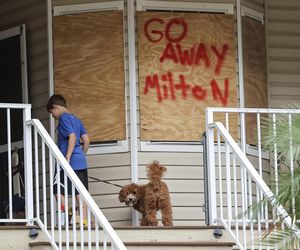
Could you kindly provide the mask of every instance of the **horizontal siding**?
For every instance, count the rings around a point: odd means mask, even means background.
[[[89,167],[88,171],[88,175],[94,178],[89,178],[89,191],[93,198],[96,202],[101,210],[113,226],[126,226],[131,225],[131,210],[119,202],[118,197],[120,187],[113,185],[114,184],[123,186],[130,183],[131,178],[130,155],[129,153],[115,153],[113,154],[91,155],[87,155],[88,165]],[[113,184],[109,184],[103,181],[106,181]]]
[[[300,57],[300,45],[299,43],[299,48],[291,48],[288,46],[284,47],[280,47],[278,48],[274,46],[274,47],[269,48],[269,52],[271,56],[269,57],[271,61],[272,60],[280,59],[284,58],[291,61],[300,61],[299,59]]]
[[[278,83],[280,84],[276,85],[274,84],[271,90],[271,95],[278,96],[286,96],[295,97],[295,98],[299,96],[300,89],[300,85],[294,84],[296,85],[290,84],[286,84],[286,86],[283,86],[285,85]]]
[[[197,226],[206,224],[205,223],[205,217],[203,217],[204,213],[199,213],[199,208],[195,207],[177,207],[173,208],[173,218],[179,218],[174,221],[174,225],[176,226],[183,225],[193,225]],[[110,209],[102,209],[102,210],[104,214],[112,224],[118,226],[122,225],[127,226],[131,225],[130,221],[126,220],[126,218],[131,217],[131,213],[132,209],[128,207],[122,207],[124,208],[119,208],[114,211]],[[160,220],[159,225],[162,225],[161,220],[161,215],[159,211],[157,214],[157,218]]]
[[[291,10],[300,9],[300,4],[299,0],[288,0],[284,1],[280,0],[267,0],[268,8],[269,9],[280,9]]]
[[[141,164],[145,165],[153,161],[154,160],[158,160],[161,164],[166,166],[171,165],[184,165],[182,166],[191,165],[202,165],[203,159],[203,154],[199,152],[199,153],[178,152],[139,152],[139,159],[138,157],[139,164]]]
[[[299,22],[299,10],[292,8],[288,11],[290,15],[286,16],[285,14],[287,10],[283,8],[278,8],[270,7],[268,11],[269,21],[270,22],[274,22],[283,21],[288,23],[292,23],[295,22],[295,23]]]
[[[300,66],[300,58],[295,58],[295,60],[292,60],[289,58],[283,56],[281,57],[270,57],[270,61],[269,64],[270,68],[275,71],[280,70],[288,70],[297,72],[299,70]]]
[[[74,4],[81,4],[92,3],[103,2],[107,2],[107,0],[53,0],[52,3],[53,1],[53,6],[69,5]]]
[[[270,96],[270,107],[284,107],[288,104],[296,104],[300,105],[300,17],[299,13],[300,9],[300,1],[294,0],[281,1],[279,0],[267,0],[267,24],[268,56],[269,76],[270,88],[269,92]]]
[[[241,5],[252,9],[259,12],[264,13],[264,0],[242,0],[241,3]]]

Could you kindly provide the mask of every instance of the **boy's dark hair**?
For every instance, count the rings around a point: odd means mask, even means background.
[[[65,107],[67,107],[67,104],[65,98],[61,95],[56,94],[52,95],[49,99],[46,107],[48,112],[52,109],[53,109],[53,105],[59,105]]]

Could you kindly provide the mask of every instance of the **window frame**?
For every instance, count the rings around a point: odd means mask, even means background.
[[[194,2],[186,2],[164,1],[155,1],[141,0],[137,0],[137,11],[168,11],[197,12],[217,13],[230,14],[234,14],[234,5],[232,4],[202,3]],[[198,142],[184,142],[168,141],[164,142],[152,141],[144,141],[140,140],[140,150],[145,151],[176,152],[203,152],[203,144],[200,137]]]
[[[78,4],[58,6],[52,6],[53,12],[53,16],[65,15],[69,14],[89,12],[100,11],[124,10],[124,1],[118,0],[119,1],[114,1],[94,3]],[[127,119],[128,121],[127,112],[127,100],[126,96],[127,90],[127,86],[128,85],[124,84],[125,88],[124,89],[124,94],[125,104],[124,108],[125,116],[125,123],[126,129],[125,127],[126,138],[125,140],[121,140],[110,142],[106,142],[91,144],[87,153],[87,155],[114,153],[129,152],[128,141],[128,136]],[[50,81],[50,94],[54,94],[54,80]],[[53,127],[54,121],[50,115],[51,122],[50,120],[51,126],[51,135],[54,135],[55,128]],[[126,67],[125,52],[124,55],[124,74],[126,74]],[[53,72],[54,66],[52,61],[53,68],[52,69],[52,78],[53,76]],[[125,51],[125,38],[123,46]],[[52,29],[50,29],[49,33],[52,33]],[[124,33],[124,26],[123,31]]]

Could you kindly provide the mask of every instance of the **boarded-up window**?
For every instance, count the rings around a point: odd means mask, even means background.
[[[268,108],[267,82],[266,52],[265,41],[265,29],[264,25],[260,22],[248,17],[243,17],[242,20],[243,48],[243,56],[244,78],[245,106],[248,108]],[[247,116],[246,123],[247,143],[255,145],[257,140],[257,131],[253,130],[253,124],[256,128],[256,115],[252,114]]]
[[[82,119],[93,142],[121,140],[126,139],[125,120],[125,98],[124,75],[124,51],[123,28],[123,11],[101,11],[99,12],[83,13],[58,16],[54,17],[54,58],[55,80],[55,92],[64,95],[67,101],[69,110]]]
[[[235,23],[233,15],[215,14],[184,13],[138,12],[137,16],[138,22],[138,48],[139,70],[140,118],[141,139],[155,141],[199,141],[205,128],[205,108],[209,106],[214,107],[237,107],[237,94],[235,48]]]

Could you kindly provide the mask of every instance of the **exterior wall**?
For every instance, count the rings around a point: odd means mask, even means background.
[[[146,183],[147,181],[145,174],[145,165],[153,160],[158,160],[167,167],[168,171],[164,179],[168,185],[171,193],[171,200],[173,208],[174,225],[184,226],[183,225],[205,225],[204,201],[204,187],[203,164],[203,151],[201,146],[199,152],[184,152],[180,151],[180,146],[178,146],[179,150],[177,152],[167,151],[156,151],[152,152],[142,151],[139,148],[139,156],[138,160],[139,166],[138,172],[140,183]],[[263,12],[263,5],[262,0],[243,1],[243,5],[256,10]],[[224,3],[235,4],[236,1],[228,0],[223,0],[221,1],[184,1],[187,2]]]
[[[205,224],[205,215],[203,211],[204,197],[203,157],[201,146],[198,152],[183,152],[180,148],[176,151],[168,150],[164,151],[158,150],[152,151],[142,150],[140,145],[139,124],[139,105],[137,104],[138,120],[138,179],[139,183],[146,183],[147,179],[145,171],[145,166],[150,162],[154,160],[158,160],[167,167],[168,171],[164,179],[170,188],[174,217],[174,225],[201,225]],[[89,175],[100,179],[107,180],[120,185],[125,185],[131,181],[130,153],[116,153],[112,154],[88,155],[89,171]],[[109,221],[114,225],[131,225],[131,220],[132,214],[131,209],[119,203],[118,198],[119,188],[115,186],[106,184],[102,182],[94,180],[90,180],[89,184],[90,192]],[[72,4],[102,2],[99,0],[53,0],[53,6],[67,5]],[[245,6],[251,8],[257,11],[263,12],[264,7],[263,0],[248,0],[241,3]],[[129,95],[128,66],[126,72],[127,113],[127,117],[128,131],[130,131],[130,125],[129,121],[130,113],[129,102],[130,98]],[[193,1],[195,2],[226,3],[235,4],[236,1],[232,0],[206,1]],[[128,49],[125,48],[126,65],[128,65]],[[125,39],[127,42],[127,25],[125,21]],[[125,8],[124,13],[127,13]],[[127,138],[130,139],[130,134]],[[137,68],[138,64],[136,59]]]
[[[300,32],[299,34],[300,26],[300,17],[299,13],[300,9],[300,2],[296,0],[289,0],[285,1],[275,0],[266,0],[266,8],[267,38],[269,73],[270,107],[283,107],[288,104],[296,104],[300,105]]]
[[[0,30],[4,30],[16,26],[23,24],[26,24],[27,61],[29,97],[29,101],[32,105],[32,117],[37,118],[43,121],[48,120],[48,115],[45,109],[45,101],[48,97],[48,58],[47,35],[47,10],[46,6],[47,4],[46,0],[42,1],[38,0],[24,0],[20,1],[16,0],[8,1],[1,0],[0,3],[1,6],[0,11],[1,20],[0,25]],[[47,123],[43,122],[46,126]]]
[[[300,4],[298,0],[288,0],[284,2],[277,0],[266,0],[268,52],[269,76],[269,89],[270,107],[278,107],[287,103],[300,103],[300,53],[299,16]],[[33,107],[32,117],[41,119],[47,127],[48,115],[45,110],[44,105],[49,95],[48,76],[47,20],[46,1],[28,0],[19,1],[15,0],[8,1],[0,0],[1,7],[0,12],[1,19],[0,28],[2,30],[25,23],[27,32],[27,50],[28,72],[29,100]],[[204,224],[204,213],[202,209],[204,198],[203,158],[201,150],[197,152],[170,151],[142,151],[139,146],[138,153],[138,176],[140,184],[147,182],[145,171],[145,165],[153,160],[158,160],[169,169],[165,179],[170,189],[174,213],[175,225],[199,225]],[[112,154],[88,155],[89,169],[89,175],[98,178],[122,185],[129,183],[131,179],[130,153],[116,153]],[[90,180],[90,192],[111,223],[115,225],[131,225],[131,209],[120,204],[117,197],[120,188],[98,181]],[[262,12],[264,8],[264,0],[243,0],[242,5]],[[101,2],[100,0],[53,0],[53,5],[59,5]],[[130,114],[129,99],[128,66],[126,70],[127,118]],[[198,1],[194,2],[228,3],[235,4],[233,0]],[[127,65],[128,52],[126,47],[125,52]],[[130,131],[130,123],[128,122],[128,131]]]
[[[123,186],[131,182],[130,154],[128,151],[124,153],[100,154],[88,154],[87,158],[89,169],[88,175],[99,180],[97,180],[90,178],[89,181],[89,192],[95,200],[106,217],[114,225],[131,225],[131,210],[120,203],[118,199],[119,187],[99,181],[100,180],[104,180],[116,184]],[[129,100],[128,63],[128,51],[126,47],[124,51],[125,59],[125,63],[126,71],[125,78],[127,118],[127,130],[130,131],[128,120],[130,115]],[[91,3],[108,2],[101,0],[53,0],[51,5],[56,6]],[[124,23],[124,29],[127,29],[126,17]],[[124,40],[127,41],[127,33],[125,32]],[[127,132],[127,137],[130,141],[130,136]],[[126,13],[126,6],[123,12]]]

